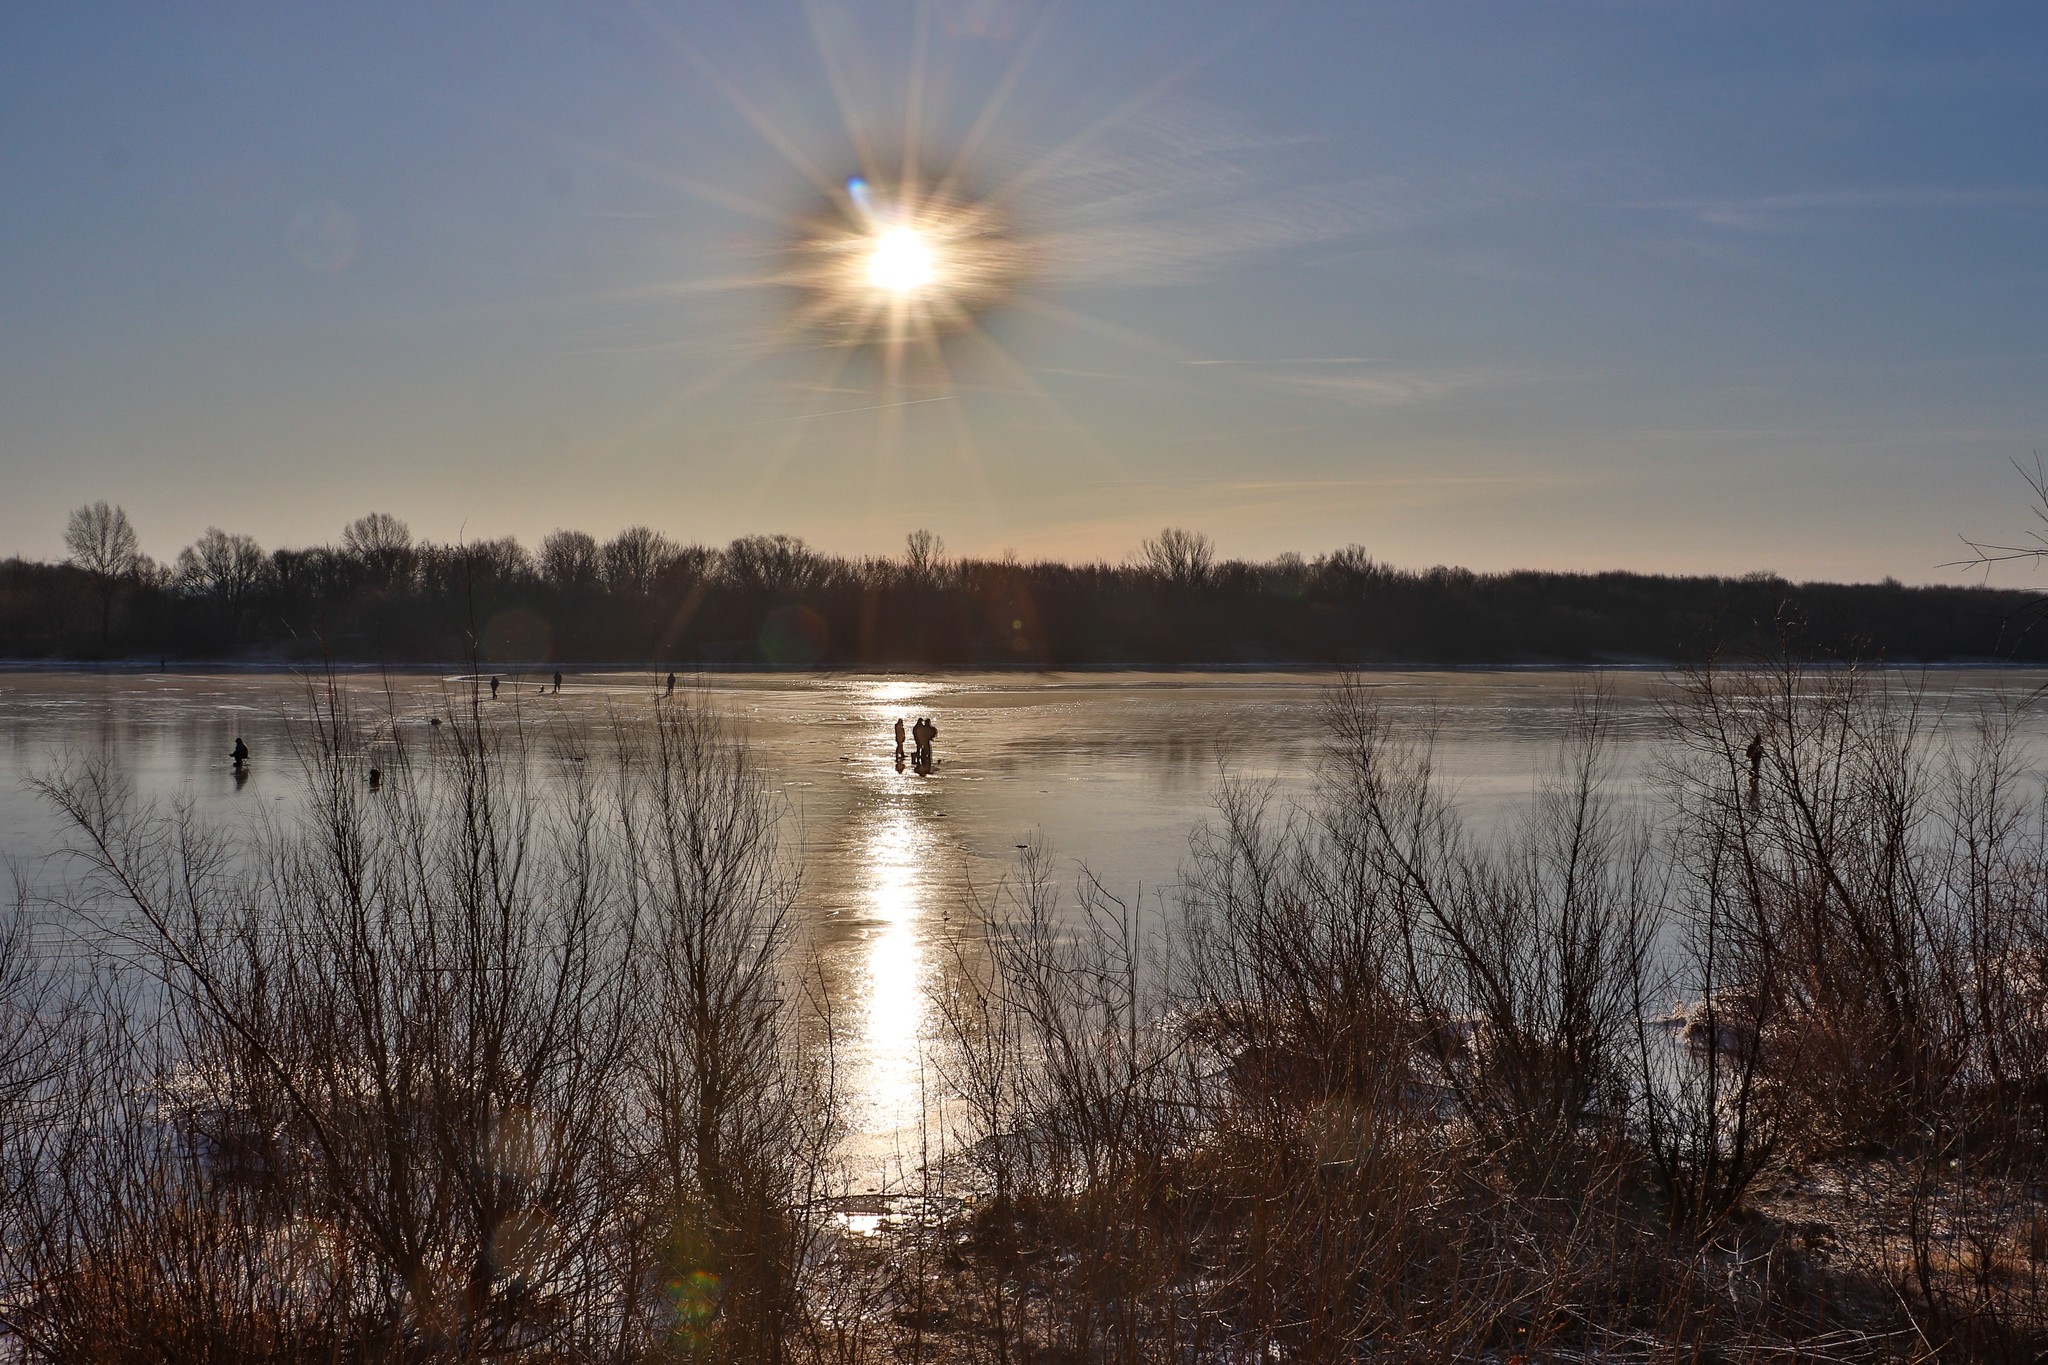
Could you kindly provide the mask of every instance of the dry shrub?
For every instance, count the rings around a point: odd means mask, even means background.
[[[616,729],[625,892],[633,923],[644,926],[636,1073],[652,1119],[651,1145],[635,1182],[654,1200],[665,1284],[679,1314],[677,1344],[690,1356],[768,1362],[786,1358],[806,1331],[806,1275],[817,1251],[818,1214],[836,1134],[831,1107],[828,1038],[807,1037],[794,987],[791,914],[797,883],[776,842],[778,803],[749,750],[707,706],[661,706],[651,727]]]
[[[1816,1119],[1847,1139],[1900,1132],[1913,1118],[1930,1113],[1959,1065],[1935,974],[1938,925],[1924,914],[1925,859],[1916,838],[1929,798],[1921,757],[1928,718],[1918,694],[1894,698],[1884,673],[1789,667],[1771,672],[1695,675],[1680,715],[1686,741],[1675,776],[1689,823],[1726,850],[1730,929],[1747,937],[1736,988],[1752,1001],[1758,1017],[1746,1026],[1770,1029],[1779,1052],[1809,1060],[1812,1084],[1800,1088]],[[1751,787],[1748,753],[1760,742],[1760,779]]]
[[[1635,1006],[1660,908],[1646,834],[1612,805],[1603,788],[1611,724],[1597,693],[1581,697],[1552,772],[1521,823],[1490,847],[1476,847],[1436,782],[1428,745],[1403,740],[1377,706],[1375,692],[1353,681],[1339,685],[1330,702],[1333,744],[1323,818],[1342,844],[1355,846],[1377,879],[1374,890],[1391,905],[1409,1010],[1432,1025],[1427,1041],[1437,1074],[1485,1152],[1523,1188],[1540,1193],[1600,1146],[1626,1113]]]
[[[973,1120],[963,1134],[982,1196],[937,1279],[920,1283],[919,1339],[990,1359],[1386,1358],[1909,1357],[1929,1349],[2012,1353],[2039,1341],[2039,1274],[2028,1251],[2042,1192],[2019,1176],[2038,1085],[2041,810],[2021,794],[2011,718],[1987,716],[1952,754],[1938,749],[1923,692],[1852,671],[1785,670],[1754,675],[1697,674],[1674,693],[1668,777],[1649,812],[1623,808],[1605,794],[1610,715],[1597,691],[1584,696],[1527,814],[1484,838],[1473,834],[1437,776],[1430,733],[1401,731],[1356,679],[1332,690],[1325,760],[1312,798],[1283,807],[1266,787],[1224,781],[1216,819],[1195,834],[1179,920],[1148,932],[1089,877],[1063,898],[1037,851],[983,912],[950,982],[951,1077]],[[1864,1172],[1899,1210],[1893,1224],[1864,1229],[1847,1187],[1812,1203],[1827,1222],[1800,1226],[1771,1215],[1806,1153],[1844,1140],[1903,1143]],[[1750,739],[1761,733],[1758,783],[1749,785]]]
[[[81,1106],[65,1140],[31,1169],[20,1338],[47,1358],[364,1355],[388,1359],[637,1359],[678,1349],[704,1359],[772,1359],[801,1334],[803,1245],[827,1091],[807,1082],[786,1029],[789,885],[774,843],[775,810],[742,745],[691,698],[663,704],[645,745],[622,738],[590,765],[587,738],[486,721],[474,695],[416,743],[402,727],[385,742],[387,781],[372,791],[359,773],[368,733],[333,688],[311,697],[313,724],[300,735],[309,799],[296,817],[238,839],[134,799],[107,765],[78,762],[41,783],[75,828],[88,869],[80,905],[113,925],[153,984],[131,992],[140,1030],[108,1021],[88,1040],[69,1090],[117,1097],[103,1111]],[[181,1324],[182,1336],[136,1334],[140,1313]]]
[[[880,1237],[834,1236],[831,1018],[793,947],[795,868],[776,840],[779,806],[747,746],[694,697],[603,734],[535,733],[458,699],[441,730],[380,737],[389,779],[373,793],[358,774],[367,733],[334,691],[312,698],[305,809],[246,838],[137,802],[106,765],[74,764],[43,784],[82,838],[78,905],[106,927],[90,989],[66,989],[45,944],[0,934],[0,1318],[28,1358],[1044,1361],[2029,1358],[2043,1347],[2042,1107],[2048,1092],[2048,821],[2009,712],[1944,713],[1927,687],[1867,669],[1694,673],[1672,692],[1670,759],[1646,812],[1607,795],[1611,711],[1589,691],[1523,817],[1482,832],[1445,792],[1428,731],[1404,731],[1355,678],[1331,690],[1319,781],[1299,803],[1226,779],[1166,914],[1118,898],[1084,869],[1066,886],[1040,849],[965,917],[939,999],[953,1159],[928,1158]]]
[[[957,1305],[999,1360],[1029,1348],[1100,1353],[1113,1360],[1140,1360],[1161,1332],[1171,1335],[1199,1321],[1178,1311],[1188,1275],[1189,1198],[1181,1168],[1188,1154],[1192,1079],[1187,1056],[1167,1030],[1169,963],[1165,941],[1145,930],[1138,912],[1084,873],[1071,903],[1059,893],[1044,855],[1034,851],[1022,858],[1018,875],[979,906],[972,939],[956,947],[954,983],[939,1002],[953,1043],[946,1066],[966,1114],[957,1136],[983,1200],[974,1221],[968,1279],[977,1292]]]
[[[1633,1215],[1623,1140],[1634,1072],[1635,1016],[1655,903],[1643,840],[1599,794],[1605,720],[1591,702],[1535,814],[1500,847],[1476,847],[1431,778],[1429,748],[1397,739],[1366,688],[1348,683],[1331,697],[1332,743],[1316,800],[1281,812],[1262,788],[1226,783],[1216,822],[1196,834],[1180,933],[1152,929],[1084,874],[1073,897],[1062,897],[1038,852],[983,910],[943,1005],[952,1029],[952,1077],[972,1119],[962,1137],[984,1194],[948,1303],[1000,1360],[1037,1352],[1116,1360],[1260,1357],[1350,1361],[1369,1346],[1433,1355],[1584,1338],[1640,1310],[1617,1228]]]

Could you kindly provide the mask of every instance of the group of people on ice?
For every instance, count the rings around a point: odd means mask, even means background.
[[[911,760],[912,766],[920,773],[928,773],[934,764],[932,745],[939,729],[928,717],[919,717],[907,732],[914,744]],[[894,723],[895,757],[900,772],[905,756],[906,727],[903,720],[899,717]]]

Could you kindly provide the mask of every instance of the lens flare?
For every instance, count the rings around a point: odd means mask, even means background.
[[[807,296],[802,316],[838,344],[880,346],[897,351],[919,348],[965,326],[1007,296],[1024,274],[1024,251],[988,207],[927,189],[882,186],[858,176],[849,179],[831,207],[812,217],[792,247],[790,268],[782,278]]]

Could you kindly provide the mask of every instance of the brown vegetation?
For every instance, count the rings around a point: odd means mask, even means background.
[[[1608,795],[1609,716],[1590,691],[1526,815],[1498,831],[1471,828],[1435,773],[1429,736],[1397,732],[1357,682],[1332,689],[1320,781],[1304,803],[1231,782],[1194,842],[1177,914],[1142,912],[1088,876],[1064,888],[1041,849],[971,911],[944,976],[938,1056],[957,1130],[871,1234],[836,1220],[831,1014],[807,997],[774,803],[745,744],[693,698],[601,735],[533,735],[462,706],[421,750],[400,749],[374,796],[354,772],[368,736],[337,693],[313,697],[305,815],[236,846],[180,812],[141,808],[107,767],[75,764],[42,782],[80,836],[76,906],[105,927],[98,971],[77,975],[24,930],[0,940],[0,1318],[25,1356],[54,1360],[313,1359],[1137,1361],[2035,1359],[2048,1345],[2043,1110],[2048,1101],[2048,817],[2006,711],[1963,717],[1896,673],[1786,666],[1694,674],[1673,686],[1665,766],[1647,805]]]

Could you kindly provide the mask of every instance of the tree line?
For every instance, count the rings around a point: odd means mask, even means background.
[[[102,501],[71,514],[63,561],[0,560],[0,655],[19,658],[429,662],[476,658],[502,666],[549,662],[791,667],[1062,667],[1278,663],[1336,665],[1666,662],[1762,656],[1791,627],[1819,646],[1904,661],[2048,660],[2048,640],[2035,631],[2032,594],[1974,586],[1796,583],[1766,572],[1737,577],[1394,568],[1356,545],[1312,557],[1289,553],[1263,562],[1219,558],[1208,535],[1173,527],[1144,542],[1121,564],[953,557],[930,531],[913,532],[899,556],[836,557],[788,535],[746,535],[721,548],[682,543],[642,525],[602,540],[579,530],[554,530],[533,550],[508,537],[449,544],[418,539],[398,517],[377,512],[348,523],[336,544],[266,550],[248,535],[211,528],[166,564],[145,555],[126,511]]]

